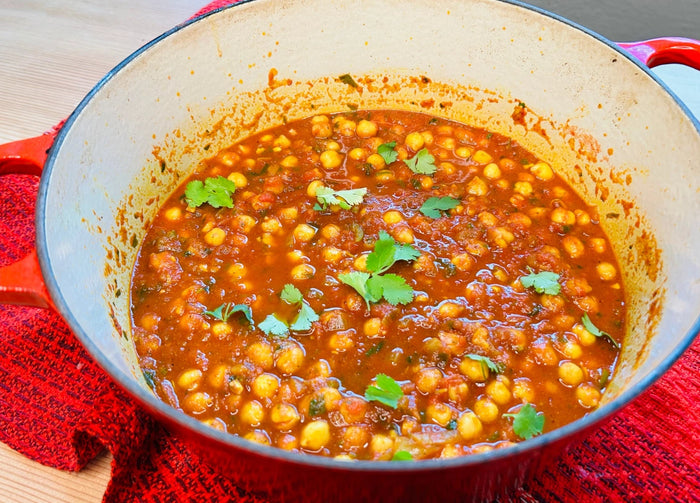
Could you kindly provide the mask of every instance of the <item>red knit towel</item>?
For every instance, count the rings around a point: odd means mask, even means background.
[[[103,449],[108,448],[114,456],[111,480],[104,497],[105,502],[208,501],[261,502],[265,500],[245,492],[201,462],[181,441],[171,435],[139,408],[91,359],[60,318],[53,312],[26,307],[0,306],[0,440],[25,455],[44,464],[67,470],[79,470]],[[585,441],[573,448],[542,474],[511,496],[516,501],[574,501],[578,502],[639,501],[700,501],[700,339],[656,385]],[[0,177],[0,265],[6,265],[22,257],[34,244],[33,213],[38,180],[29,176]],[[205,12],[230,2],[219,1],[209,5]]]

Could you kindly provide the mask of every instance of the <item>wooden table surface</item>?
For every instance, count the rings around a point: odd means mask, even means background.
[[[192,15],[207,4],[207,0],[122,0],[107,3],[96,0],[0,0],[0,143],[36,136],[66,117],[101,77],[131,52],[169,28]],[[106,451],[79,473],[69,473],[46,467],[27,459],[0,443],[0,501],[8,503],[19,502],[69,502],[99,502],[110,477],[111,456]],[[655,70],[687,104],[696,115],[700,118],[700,72],[674,65]]]

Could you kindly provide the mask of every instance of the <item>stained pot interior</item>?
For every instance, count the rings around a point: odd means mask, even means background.
[[[607,402],[650,377],[688,342],[690,331],[697,330],[700,301],[700,238],[696,217],[700,212],[700,136],[698,126],[649,74],[599,39],[575,27],[517,4],[488,0],[462,2],[386,0],[380,2],[311,0],[280,1],[258,0],[218,12],[176,30],[130,57],[86,98],[61,133],[41,183],[38,211],[39,254],[49,287],[61,313],[98,362],[140,398],[160,407],[141,378],[130,337],[129,279],[136,252],[148,223],[172,189],[206,156],[256,130],[313,113],[361,108],[398,108],[422,111],[458,120],[507,135],[552,164],[603,217],[601,222],[613,240],[627,286],[630,328],[619,365],[606,397]],[[510,116],[521,102],[527,106],[527,128],[515,123]],[[362,93],[336,78],[349,73],[360,83]]]

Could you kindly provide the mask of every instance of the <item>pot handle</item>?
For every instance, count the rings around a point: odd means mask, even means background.
[[[617,45],[629,53],[644,64],[650,68],[660,65],[667,64],[682,64],[700,71],[700,41],[688,38],[672,37],[665,37],[636,42],[622,43],[617,43]]]
[[[12,264],[0,268],[0,304],[12,304],[25,305],[43,308],[54,308],[42,276],[35,247],[27,256]],[[56,135],[55,132],[28,139],[0,145],[0,176],[14,174],[28,174],[37,176],[41,174],[47,155]]]

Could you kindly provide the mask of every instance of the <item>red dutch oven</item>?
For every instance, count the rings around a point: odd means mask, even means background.
[[[700,124],[644,65],[678,62],[700,69],[700,42],[686,39],[663,39],[617,46],[595,34],[547,12],[517,2],[470,0],[457,3],[427,0],[258,0],[240,3],[181,25],[138,50],[111,72],[85,98],[58,133],[0,146],[0,174],[33,173],[41,176],[36,212],[36,252],[0,271],[0,301],[56,309],[95,360],[146,409],[187,440],[221,471],[249,490],[266,492],[271,499],[294,501],[459,501],[491,499],[510,489],[648,388],[688,347],[700,328],[700,226]],[[288,119],[345,109],[349,103],[360,108],[396,108],[425,111],[508,135],[551,164],[604,217],[602,224],[614,243],[628,292],[629,327],[615,375],[599,408],[581,420],[509,448],[458,458],[405,463],[341,461],[286,452],[213,430],[161,402],[148,388],[138,367],[130,332],[129,281],[139,242],[158,207],[200,159],[250,133]],[[361,93],[336,78],[345,73],[364,83]],[[519,103],[527,104],[527,120],[515,122],[510,116]],[[418,103],[430,99],[435,104],[427,110]]]

